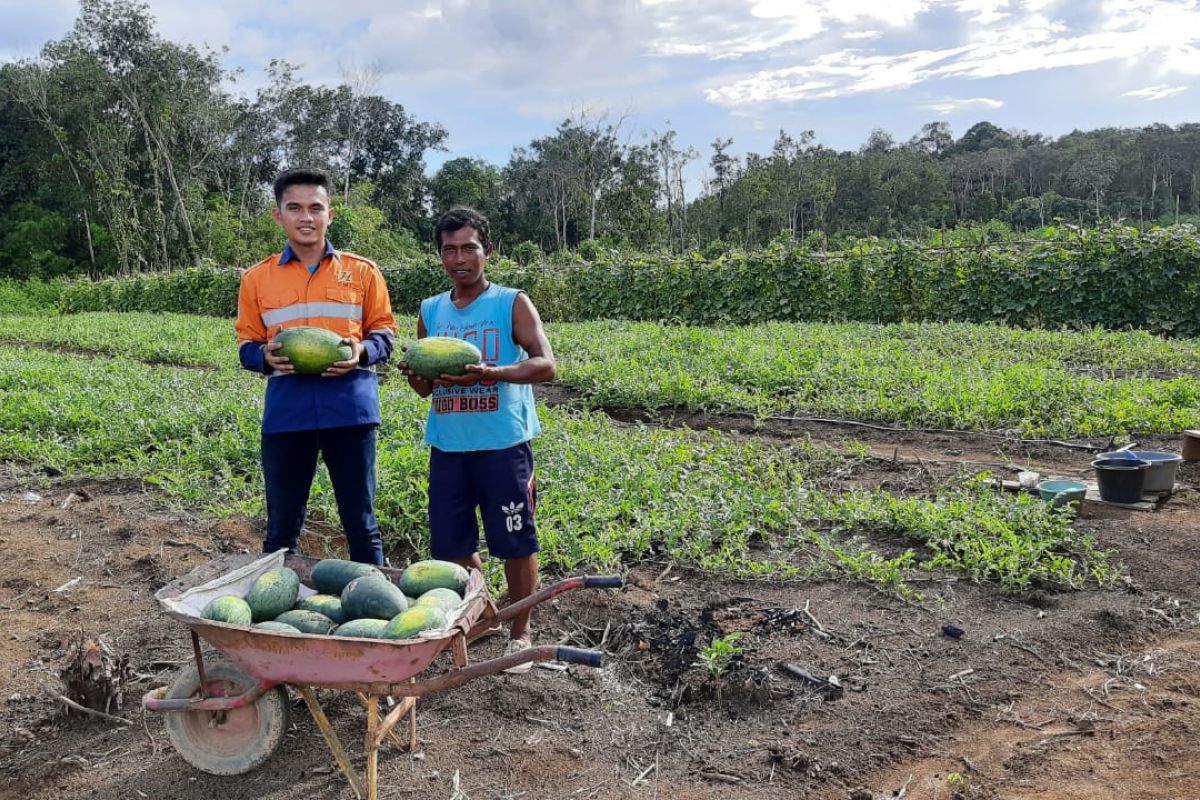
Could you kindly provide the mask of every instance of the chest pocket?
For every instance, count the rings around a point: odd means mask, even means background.
[[[328,307],[336,310],[336,316],[344,323],[347,335],[360,339],[362,335],[362,306],[364,294],[361,289],[351,286],[328,287],[325,297],[327,303],[334,304]]]
[[[328,289],[326,295],[327,299],[332,301],[349,304],[358,305],[361,311],[361,306],[363,299],[363,291],[355,287],[337,287]]]
[[[262,296],[259,301],[263,323],[268,330],[279,327],[302,315],[300,309],[295,307],[299,304],[299,294],[294,291],[291,292],[278,292]]]

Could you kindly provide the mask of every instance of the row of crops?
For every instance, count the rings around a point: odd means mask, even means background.
[[[602,321],[551,325],[561,382],[583,393],[591,407],[668,408],[764,416],[805,414],[880,421],[899,425],[1006,431],[1026,436],[1097,437],[1176,432],[1195,423],[1200,405],[1200,343],[1192,339],[1167,340],[1140,332],[1018,330],[994,325],[908,323],[882,326],[865,324],[777,323],[719,328]],[[190,315],[99,314],[0,318],[0,340],[33,342],[151,363],[236,371],[230,321]]]
[[[790,580],[846,573],[896,593],[913,595],[911,577],[933,571],[989,581],[1011,590],[1036,585],[1080,586],[1111,581],[1113,567],[1091,538],[1073,529],[1070,517],[1030,498],[999,494],[974,474],[908,495],[848,488],[846,479],[863,465],[867,450],[849,441],[837,449],[802,442],[785,448],[757,440],[649,426],[624,426],[586,407],[541,408],[546,430],[538,445],[543,560],[552,571],[617,568],[646,559],[667,558],[725,574]],[[597,322],[550,326],[560,360],[560,378],[594,406],[683,407],[754,415],[819,413],[900,423],[1066,435],[1166,432],[1195,423],[1200,405],[1200,346],[1186,340],[1166,341],[1140,334],[1020,332],[994,326],[773,324],[717,329]],[[216,515],[263,515],[257,452],[262,380],[235,367],[231,321],[179,315],[81,314],[61,318],[0,316],[0,457],[104,477],[139,478],[180,506]],[[423,552],[426,451],[421,440],[426,405],[397,379],[382,386],[385,413],[379,457],[379,514],[387,539],[405,555]],[[314,489],[314,517],[336,518],[331,488],[322,475]],[[913,549],[885,556],[870,544],[879,533],[908,540]]]

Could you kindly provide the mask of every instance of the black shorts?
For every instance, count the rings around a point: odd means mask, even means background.
[[[434,558],[448,560],[468,558],[479,549],[479,535],[476,512],[479,508],[490,555],[502,559],[522,558],[538,551],[534,513],[536,494],[533,455],[530,443],[526,442],[506,449],[462,452],[450,452],[431,448],[429,467],[429,518],[431,534],[431,553]]]

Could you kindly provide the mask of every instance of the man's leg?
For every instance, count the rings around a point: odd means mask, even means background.
[[[431,447],[429,462],[428,493],[428,513],[430,532],[430,550],[433,558],[457,563],[465,567],[482,568],[478,550],[478,526],[476,520],[476,499],[467,468],[468,454],[442,451]]]
[[[383,546],[374,508],[375,495],[376,427],[371,425],[321,430],[319,436],[321,449],[330,477],[347,541],[350,559],[357,562],[378,565],[384,565]]]
[[[265,554],[282,548],[294,553],[305,520],[307,500],[315,472],[318,449],[316,432],[308,431],[261,435],[261,450],[267,506],[267,529],[263,547]]]
[[[506,560],[504,565],[508,589],[508,602],[513,603],[533,594],[537,586],[537,553],[525,557]],[[510,628],[510,639],[528,639],[531,612],[528,611],[515,617]]]
[[[502,450],[477,452],[472,462],[472,480],[476,486],[490,554],[505,560],[505,572],[508,585],[508,600],[510,604],[530,596],[537,588],[537,540],[534,513],[537,498],[532,450],[528,442]],[[514,618],[510,631],[510,639],[528,639],[529,633],[530,611]]]

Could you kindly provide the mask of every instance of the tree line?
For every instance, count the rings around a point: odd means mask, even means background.
[[[219,53],[167,41],[157,34],[147,6],[133,0],[82,0],[75,26],[63,39],[46,43],[38,57],[0,64],[0,277],[132,274],[202,264],[245,265],[278,248],[280,237],[270,217],[270,182],[280,169],[294,165],[321,166],[333,176],[338,215],[330,234],[337,245],[383,261],[427,252],[432,219],[455,202],[473,204],[493,218],[502,250],[517,254],[606,248],[675,253],[716,245],[756,248],[781,237],[796,240],[870,236],[907,237],[984,222],[1028,230],[1062,219],[1082,223],[1117,217],[1142,224],[1194,220],[1200,213],[1200,123],[1078,131],[1056,138],[977,123],[956,139],[947,122],[930,122],[904,143],[879,128],[854,152],[819,145],[814,131],[780,132],[769,153],[734,155],[732,138],[717,138],[703,154],[669,128],[635,135],[627,121],[585,111],[574,112],[551,132],[513,150],[507,165],[456,157],[427,175],[426,156],[445,147],[448,131],[435,121],[416,120],[402,105],[372,92],[376,77],[369,68],[345,70],[340,86],[312,86],[299,81],[295,64],[271,61],[264,88],[251,97],[234,95]],[[693,197],[686,175],[705,174]]]

